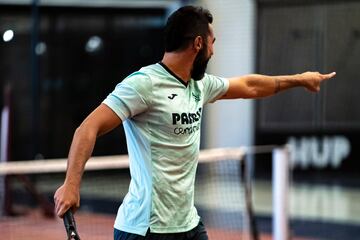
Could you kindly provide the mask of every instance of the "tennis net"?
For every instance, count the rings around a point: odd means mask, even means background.
[[[0,163],[0,177],[2,181],[0,193],[3,212],[0,218],[0,227],[1,237],[5,239],[39,239],[43,238],[60,239],[67,238],[61,219],[54,216],[53,203],[53,193],[62,183],[65,177],[66,159],[53,159],[51,160],[21,161]],[[245,202],[244,188],[242,182],[242,165],[245,152],[243,148],[206,149],[200,152],[195,189],[195,204],[207,229],[210,239],[247,239],[248,231],[248,221],[249,217],[245,208]],[[81,185],[81,207],[75,215],[80,236],[84,239],[113,239],[113,224],[117,210],[127,192],[130,181],[129,165],[127,156],[107,156],[105,157],[94,157],[88,161]]]

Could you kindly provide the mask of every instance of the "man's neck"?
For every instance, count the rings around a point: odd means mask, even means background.
[[[185,82],[188,82],[191,78],[191,73],[193,62],[195,58],[196,57],[192,54],[186,51],[182,51],[180,52],[165,52],[164,57],[163,55],[162,63],[166,65],[169,69],[179,77]]]

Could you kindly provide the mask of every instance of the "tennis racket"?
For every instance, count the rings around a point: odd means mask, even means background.
[[[67,240],[80,240],[80,238],[77,232],[76,223],[73,215],[70,209],[64,214],[64,215],[63,219],[65,228],[67,233]]]

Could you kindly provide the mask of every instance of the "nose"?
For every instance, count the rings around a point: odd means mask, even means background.
[[[212,48],[211,46],[210,53],[210,58],[214,53],[213,46]]]

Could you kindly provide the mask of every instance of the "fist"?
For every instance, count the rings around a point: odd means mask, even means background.
[[[55,212],[58,217],[62,218],[65,212],[69,209],[73,210],[71,211],[76,211],[80,206],[80,196],[79,189],[76,187],[69,185],[64,184],[58,188],[54,195],[55,208]]]

